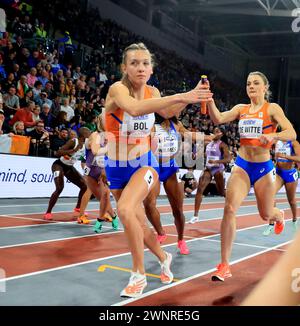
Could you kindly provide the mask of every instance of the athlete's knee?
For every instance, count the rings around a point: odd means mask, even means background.
[[[117,213],[118,215],[121,219],[124,226],[129,222],[130,218],[130,217],[133,213],[134,212],[134,208],[127,204],[125,201],[119,200],[119,201],[117,205]]]
[[[289,205],[292,206],[296,206],[297,204],[297,203],[296,199],[293,199],[289,200]]]
[[[183,211],[182,207],[176,206],[177,207],[173,207],[172,210],[173,216],[176,218],[174,219],[179,218],[183,216]]]
[[[55,193],[59,195],[60,195],[64,188],[64,186],[62,185],[56,185],[56,188]]]
[[[234,205],[230,203],[226,203],[224,209],[224,216],[231,216],[236,214],[237,209]]]

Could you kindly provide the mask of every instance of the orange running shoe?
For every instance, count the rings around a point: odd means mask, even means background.
[[[211,280],[214,281],[224,281],[226,277],[227,278],[232,277],[232,275],[230,271],[229,265],[227,264],[222,263],[217,266],[217,270],[216,272],[212,274]]]
[[[143,291],[147,285],[147,283],[146,276],[142,274],[136,272],[132,272],[129,281],[128,285],[121,291],[120,295],[121,297],[134,298],[138,297],[142,295]]]
[[[180,254],[184,255],[188,255],[190,253],[189,248],[188,248],[186,243],[185,240],[182,240],[178,241],[178,243],[177,247],[178,247],[180,251]]]
[[[285,224],[285,220],[284,215],[285,215],[283,210],[280,210],[280,211],[282,214],[283,219],[282,222],[278,222],[278,221],[275,222],[274,231],[275,234],[280,234],[284,229]]]
[[[44,214],[44,220],[52,220],[53,218],[52,219],[52,214],[51,213],[48,213]]]
[[[107,222],[112,222],[112,218],[109,213],[105,213],[103,217],[101,219]]]
[[[79,224],[90,224],[90,220],[88,219],[86,215],[83,215],[77,218],[78,225]]]

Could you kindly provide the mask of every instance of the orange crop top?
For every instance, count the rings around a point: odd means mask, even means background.
[[[239,130],[240,138],[240,146],[256,146],[266,148],[271,148],[272,144],[262,144],[259,139],[262,134],[266,134],[275,133],[277,125],[273,122],[271,120],[268,113],[269,103],[265,101],[265,103],[260,110],[254,113],[249,113],[251,105],[247,105],[240,110]]]
[[[106,113],[105,116],[106,131],[107,137],[109,141],[114,141],[124,143],[137,143],[148,142],[151,131],[155,121],[155,117],[154,113],[147,114],[133,117],[122,109],[119,108],[112,113]],[[152,89],[148,86],[145,87],[144,99],[152,98]]]

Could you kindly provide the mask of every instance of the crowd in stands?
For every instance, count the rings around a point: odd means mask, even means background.
[[[85,126],[92,131],[96,130],[95,118],[100,114],[105,106],[105,97],[110,86],[121,77],[120,70],[121,52],[127,45],[141,41],[145,43],[155,55],[155,60],[158,64],[149,83],[159,88],[163,94],[169,90],[184,91],[195,86],[199,79],[199,75],[203,73],[208,74],[218,107],[223,111],[230,109],[232,103],[237,103],[243,95],[238,87],[218,77],[217,73],[203,69],[197,63],[181,58],[173,52],[161,48],[152,42],[130,32],[124,28],[109,20],[102,19],[98,10],[84,8],[80,1],[68,0],[63,2],[56,0],[47,2],[34,0],[24,2],[18,5],[12,0],[6,0],[5,8],[7,23],[7,32],[0,35],[0,135],[25,135],[31,137],[29,155],[48,156],[54,157],[57,150],[69,137],[74,137],[81,126]],[[208,116],[199,115],[199,106],[195,105],[186,108],[182,113],[180,118],[185,127],[191,131],[212,132],[213,125]],[[237,122],[222,126],[231,152],[235,157],[239,144],[237,129]],[[83,45],[89,47],[90,51],[82,51]]]

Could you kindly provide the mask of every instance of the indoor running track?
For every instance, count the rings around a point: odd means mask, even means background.
[[[168,236],[163,246],[165,250],[173,254],[172,270],[176,281],[169,285],[161,285],[159,277],[160,267],[155,257],[145,249],[145,262],[148,285],[140,299],[121,299],[119,293],[128,282],[131,263],[131,258],[121,224],[119,231],[113,231],[109,222],[105,223],[102,234],[93,233],[92,225],[78,225],[74,220],[73,210],[76,199],[60,199],[54,210],[54,221],[44,221],[42,217],[48,203],[48,199],[36,199],[0,200],[0,272],[4,272],[6,277],[0,286],[5,286],[6,292],[0,292],[0,305],[5,306],[64,306],[153,305],[159,306],[238,305],[275,262],[286,250],[294,235],[291,225],[291,213],[285,195],[277,195],[277,207],[285,210],[287,222],[284,232],[280,235],[271,234],[268,238],[262,235],[265,226],[258,214],[255,198],[251,195],[246,199],[238,212],[237,223],[237,232],[231,261],[233,277],[224,282],[210,282],[210,276],[220,259],[220,226],[225,199],[218,197],[208,197],[204,199],[200,213],[201,221],[194,224],[186,224],[185,239],[191,251],[190,255],[183,256],[178,253],[176,231],[167,199],[159,199],[158,204],[163,224]],[[194,198],[185,199],[184,209],[187,222],[192,217]],[[98,203],[92,200],[88,209],[90,216],[96,218]]]

